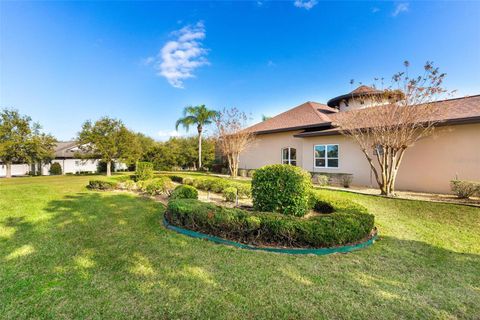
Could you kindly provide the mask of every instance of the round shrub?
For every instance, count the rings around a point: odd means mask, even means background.
[[[302,216],[306,214],[310,208],[309,203],[310,190],[312,189],[312,185],[310,175],[307,171],[295,166],[278,164],[276,165],[269,165],[256,170],[252,180],[252,191],[253,203],[255,210],[262,211],[270,211],[277,212],[289,215]]]
[[[224,197],[227,202],[235,202],[237,198],[237,189],[234,187],[228,187],[224,189],[223,192]]]
[[[55,162],[51,164],[49,171],[50,175],[61,175],[62,173],[62,168],[60,164],[56,162]]]
[[[175,188],[170,197],[172,199],[198,199],[198,192],[196,188],[192,186],[186,185],[180,185]]]
[[[112,190],[116,188],[117,188],[118,183],[114,181],[100,180],[90,180],[88,185],[87,186],[88,189],[95,190]]]
[[[238,175],[241,177],[247,177],[247,170],[245,169],[238,169]]]
[[[175,199],[168,202],[166,217],[170,224],[240,242],[261,245],[296,247],[311,247],[318,248],[349,244],[357,242],[367,238],[374,227],[374,216],[362,210],[353,210],[356,204],[352,204],[351,210],[339,210],[330,214],[313,216],[308,218],[303,218],[268,212],[252,212],[236,208],[227,208],[191,199]]]
[[[251,169],[247,171],[247,177],[253,178],[252,177],[254,176],[255,170],[253,169]]]
[[[142,191],[143,191],[151,195],[170,194],[174,187],[173,182],[167,177],[162,177],[154,179],[144,181],[144,182],[141,187]]]
[[[188,185],[193,185],[194,179],[190,177],[185,177],[184,179],[183,177],[182,183]]]

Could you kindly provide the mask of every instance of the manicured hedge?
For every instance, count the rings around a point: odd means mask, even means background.
[[[306,214],[310,208],[309,204],[310,192],[312,188],[311,177],[308,172],[299,167],[288,165],[276,164],[278,165],[268,165],[256,170],[252,180],[252,194],[254,209],[260,211],[268,211],[277,212],[289,215],[302,216]]]
[[[368,237],[374,226],[374,216],[370,214],[363,208],[352,203],[348,205],[343,200],[330,197],[328,201],[331,207],[340,209],[330,214],[319,215],[308,218],[302,218],[275,213],[263,212],[252,212],[240,209],[222,207],[196,200],[186,199],[177,199],[169,201],[166,216],[167,220],[174,225],[240,242],[260,245],[298,247],[329,247],[358,242]]]
[[[251,186],[247,183],[238,182],[223,178],[215,177],[183,177],[176,175],[171,175],[170,178],[174,181],[193,186],[198,189],[218,193],[223,193],[225,189],[234,187],[238,190],[238,194],[240,198],[247,198],[251,196]]]
[[[118,184],[118,183],[114,181],[100,180],[90,180],[88,185],[87,186],[88,189],[95,190],[112,190],[116,188]]]
[[[198,199],[198,192],[196,188],[192,186],[186,185],[178,185],[172,193],[170,197],[172,199]]]

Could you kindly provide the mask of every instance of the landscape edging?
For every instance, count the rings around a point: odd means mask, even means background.
[[[166,228],[187,236],[200,239],[205,239],[220,244],[230,245],[238,248],[259,251],[263,251],[287,254],[305,254],[324,255],[336,253],[345,253],[361,249],[371,245],[378,239],[378,233],[377,233],[367,240],[358,244],[335,247],[323,248],[285,248],[259,247],[241,243],[206,234],[199,232],[186,229],[170,224],[167,220],[165,216],[163,216],[163,223]]]

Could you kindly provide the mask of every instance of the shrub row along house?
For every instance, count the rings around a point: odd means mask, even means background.
[[[50,162],[41,166],[41,170],[34,165],[21,163],[13,164],[12,167],[12,175],[17,176],[22,176],[30,174],[41,175],[50,175],[50,168],[53,163],[57,163],[60,165],[62,174],[69,174],[92,173],[97,172],[100,163],[100,159],[83,159],[80,155],[84,152],[79,148],[79,144],[75,141],[57,142],[54,151],[54,159]],[[117,162],[114,166],[116,170],[123,170],[127,169],[127,165]],[[5,164],[0,163],[0,177],[4,177],[6,174],[6,168]]]
[[[378,90],[367,86],[361,86],[351,92],[331,99],[325,104],[309,101],[276,116],[248,128],[256,137],[255,142],[240,156],[240,168],[255,169],[270,164],[282,163],[299,166],[313,173],[322,173],[330,176],[353,175],[353,185],[377,187],[370,165],[360,147],[351,139],[343,135],[335,122],[341,113],[352,111],[363,112],[372,107],[379,107],[378,100],[370,101],[361,97],[374,96]],[[450,181],[455,178],[467,180],[480,180],[480,95],[444,100],[428,104],[429,108],[439,108],[440,112],[434,121],[438,121],[434,134],[421,139],[405,152],[398,174],[396,185],[399,190],[423,191],[445,193],[450,192]],[[372,148],[372,156],[377,152]]]

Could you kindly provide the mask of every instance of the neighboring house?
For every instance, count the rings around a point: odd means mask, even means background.
[[[61,165],[63,174],[89,173],[93,173],[97,172],[98,165],[100,161],[99,159],[82,159],[79,155],[83,154],[77,142],[73,141],[68,141],[64,142],[58,142],[55,148],[55,157],[50,163],[58,163]],[[30,165],[26,164],[14,164],[12,167],[12,175],[17,176],[28,175],[32,169]],[[115,171],[121,170],[125,170],[128,168],[126,164],[118,162],[115,162]],[[49,171],[51,164],[46,164],[42,166],[41,173],[43,175],[49,175]],[[0,177],[7,175],[5,165],[0,164]]]
[[[333,124],[337,113],[352,110],[359,110],[373,106],[367,102],[363,104],[357,103],[358,99],[352,99],[366,93],[371,94],[376,90],[366,86],[362,86],[349,93],[329,100],[326,105],[314,102],[307,102],[249,128],[256,136],[255,143],[240,156],[240,168],[254,169],[268,164],[285,163],[299,166],[313,173],[324,173],[330,175],[353,174],[353,185],[378,187],[365,156],[354,141],[340,134],[339,130]],[[397,176],[396,189],[416,191],[450,193],[450,180],[456,178],[468,180],[480,180],[480,95],[446,100],[440,102],[443,111],[441,120],[433,135],[420,140],[406,151]]]

